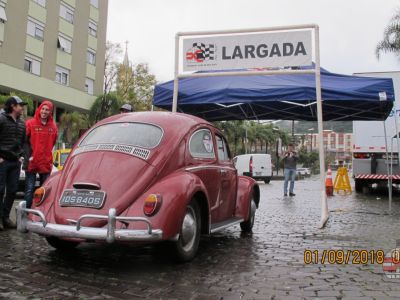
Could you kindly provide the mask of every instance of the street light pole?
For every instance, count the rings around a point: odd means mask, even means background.
[[[249,153],[248,152],[248,137],[247,130],[247,126],[245,126],[245,154]]]
[[[314,128],[311,128],[307,130],[310,131],[310,152],[312,152],[312,148],[313,138],[313,134]]]
[[[278,175],[279,171],[279,138],[280,140],[279,136],[277,140],[276,138],[276,175]],[[272,130],[276,132],[280,131],[279,130],[279,128],[273,127]]]

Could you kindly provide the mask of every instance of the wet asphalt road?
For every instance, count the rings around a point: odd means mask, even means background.
[[[388,212],[387,197],[381,194],[365,195],[335,196],[329,199],[330,218],[325,229],[318,229],[321,209],[318,177],[313,177],[296,182],[296,196],[292,198],[282,196],[283,181],[273,181],[269,184],[260,183],[262,197],[252,235],[242,235],[238,225],[210,237],[202,238],[198,256],[191,263],[175,264],[167,253],[157,247],[143,247],[91,244],[84,244],[69,253],[58,252],[49,247],[43,238],[33,234],[21,234],[13,230],[0,232],[0,298],[11,299],[77,299],[134,299],[139,298],[162,299],[344,299],[400,299],[400,279],[390,279],[384,276],[381,264],[309,264],[304,264],[304,253],[306,249],[323,251],[328,250],[389,250],[395,248],[396,241],[400,239],[400,196],[395,196],[392,212]]]

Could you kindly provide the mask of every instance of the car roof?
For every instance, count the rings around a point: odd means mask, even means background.
[[[212,124],[201,118],[191,115],[183,113],[161,112],[156,112],[147,111],[143,112],[139,112],[118,114],[105,119],[102,121],[113,122],[142,122],[146,123],[146,122],[155,124],[160,125],[167,123],[169,124],[174,123],[178,123],[182,121],[193,123],[205,123]]]
[[[109,123],[130,122],[146,123],[155,125],[161,127],[167,135],[180,135],[185,134],[192,128],[197,125],[203,124],[208,125],[215,128],[215,126],[207,121],[198,117],[187,114],[182,113],[162,112],[134,112],[132,113],[128,113],[118,114],[105,119],[97,123],[95,127]]]

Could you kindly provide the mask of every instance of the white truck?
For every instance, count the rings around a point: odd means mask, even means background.
[[[383,121],[353,121],[353,176],[355,183],[355,188],[356,192],[361,192],[372,188],[387,187],[388,181],[388,176],[391,176],[394,188],[399,188],[400,184],[400,174],[397,138],[395,113],[396,111],[399,121],[400,103],[400,71],[392,72],[355,73],[356,76],[377,77],[392,78],[395,92],[395,102],[392,111],[385,122],[386,126],[387,148],[386,147]],[[397,130],[400,130],[400,124],[398,124]]]

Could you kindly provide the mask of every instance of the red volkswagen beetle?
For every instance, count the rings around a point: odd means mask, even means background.
[[[32,209],[27,209],[24,201],[17,208],[17,218],[18,230],[22,232],[34,232],[46,237],[49,244],[56,248],[74,247],[80,243],[94,241],[145,243],[168,241],[179,259],[183,261],[191,260],[196,254],[201,234],[210,234],[235,224],[240,224],[242,231],[251,231],[260,196],[259,187],[253,179],[238,175],[233,165],[227,143],[220,131],[211,124],[197,117],[179,113],[155,112],[143,112],[116,115],[98,123],[81,137],[68,158],[63,170],[53,175],[35,193]]]

